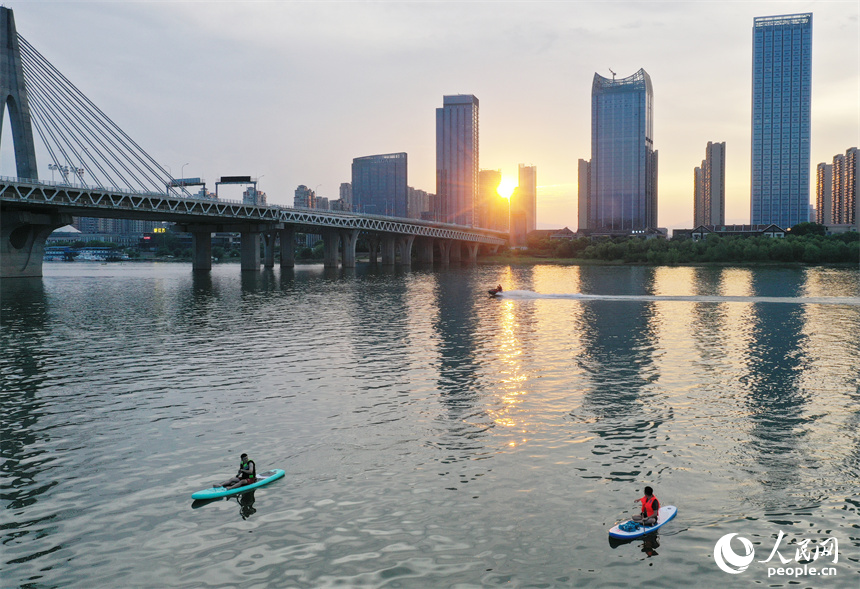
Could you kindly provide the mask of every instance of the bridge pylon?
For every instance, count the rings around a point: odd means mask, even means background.
[[[12,9],[0,6],[0,96],[2,103],[0,110],[0,144],[2,144],[2,124],[5,113],[8,109],[17,173],[18,178],[38,179],[37,165],[31,118],[16,27]]]

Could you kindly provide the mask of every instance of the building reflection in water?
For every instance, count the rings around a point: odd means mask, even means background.
[[[632,482],[653,477],[653,469],[660,469],[653,461],[660,454],[654,450],[660,446],[656,439],[660,427],[672,414],[671,409],[665,407],[657,392],[656,382],[660,375],[655,356],[659,348],[658,337],[661,319],[655,303],[646,301],[609,301],[593,300],[583,302],[583,311],[579,327],[581,347],[578,365],[584,372],[583,382],[587,383],[579,409],[570,413],[573,420],[587,423],[589,431],[599,439],[591,441],[592,453],[602,462],[598,468],[612,466],[613,480]],[[590,294],[621,294],[626,295],[653,294],[653,269],[645,268],[631,269],[629,283],[617,283],[614,274],[601,267],[585,267],[581,270],[582,292]]]
[[[804,306],[768,303],[753,303],[750,308],[742,332],[746,334],[746,347],[743,351],[745,368],[738,382],[745,392],[744,401],[747,411],[749,459],[756,461],[758,466],[750,465],[758,484],[757,492],[762,494],[760,502],[773,508],[786,508],[796,472],[809,459],[802,455],[804,444],[801,440],[813,417],[806,412],[810,394],[801,385],[802,372],[809,367],[807,339],[803,332],[806,310]],[[796,270],[774,270],[752,274],[751,295],[760,297],[783,296],[797,297],[803,294],[802,273]]]

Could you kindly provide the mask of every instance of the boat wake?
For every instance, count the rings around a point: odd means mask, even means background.
[[[557,294],[548,294],[525,290],[510,290],[494,295],[498,298],[517,300],[543,300],[547,299],[589,301],[675,302],[720,303],[770,303],[793,304],[815,304],[860,306],[860,297],[776,297],[683,295],[679,296],[661,295],[597,295],[577,293]]]

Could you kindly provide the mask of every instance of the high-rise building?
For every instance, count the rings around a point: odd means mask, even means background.
[[[408,204],[407,175],[407,154],[402,152],[354,158],[352,166],[352,185],[353,207],[356,212],[389,216],[406,217]]]
[[[511,246],[515,248],[526,247],[528,232],[526,214],[524,208],[513,206],[519,199],[519,195],[520,187],[516,187],[511,196],[511,203],[509,218],[509,242]]]
[[[580,231],[589,229],[588,218],[588,207],[590,187],[591,165],[589,160],[578,159],[578,229]]]
[[[525,220],[526,233],[536,230],[536,211],[537,189],[536,166],[527,166],[523,164],[519,164],[518,173],[518,189],[512,194],[510,204],[511,210],[522,214]]]
[[[267,205],[267,198],[266,193],[256,189],[256,186],[251,186],[246,189],[243,194],[243,203],[247,204],[263,206]]]
[[[704,195],[705,191],[704,182],[704,169],[705,162],[703,161],[701,166],[694,167],[694,228],[705,224],[705,210]]]
[[[418,189],[409,186],[407,189],[407,217],[411,218],[420,219],[424,218],[425,214],[430,210],[430,199],[431,195],[426,191]]]
[[[303,185],[299,185],[295,191],[294,196],[294,208],[315,208],[315,201],[316,199],[314,191]]]
[[[809,198],[812,24],[812,13],[755,17],[753,31],[752,129],[751,178],[751,224],[772,224],[787,228],[808,219]]]
[[[657,151],[653,149],[653,89],[651,79],[643,68],[624,79],[607,79],[595,73],[592,88],[592,155],[590,163],[590,173],[587,227],[593,232],[627,233],[657,227]]]
[[[845,200],[846,191],[845,186],[846,157],[842,154],[837,154],[832,161],[832,185],[831,192],[833,201],[832,216],[832,224],[842,224],[846,223],[845,218],[846,205]]]
[[[707,142],[705,158],[700,167],[695,168],[694,225],[725,225],[725,142],[719,143]]]
[[[346,211],[351,211],[352,209],[353,196],[351,183],[340,183],[339,193],[342,209]]]
[[[496,229],[496,220],[493,215],[497,210],[497,199],[502,198],[498,193],[498,188],[501,182],[501,170],[479,170],[478,181],[478,195],[476,207],[475,221],[475,225],[479,227]]]
[[[838,154],[833,157],[832,164],[819,163],[816,172],[816,188],[817,222],[826,225],[842,225],[853,226],[860,230],[860,196],[857,179],[858,148],[853,147],[846,150],[845,154]]]
[[[833,208],[832,187],[833,165],[822,162],[817,165],[816,174],[816,222],[820,224],[827,225],[833,224]]]
[[[479,101],[474,95],[454,95],[443,97],[443,108],[436,108],[437,196],[436,220],[449,223],[467,226],[472,226],[476,223],[474,217],[478,191],[479,151]]]
[[[858,168],[858,148],[852,147],[847,150],[845,155],[846,159],[845,166],[845,180],[844,184],[846,208],[846,224],[853,225],[857,231],[860,231],[860,187],[857,176]]]

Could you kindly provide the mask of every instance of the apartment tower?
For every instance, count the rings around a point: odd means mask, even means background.
[[[725,224],[725,142],[718,143],[708,142],[704,159],[700,167],[695,168],[694,225],[712,226]]]
[[[436,108],[436,122],[437,180],[436,221],[466,226],[474,226],[476,222],[475,215],[478,193],[479,151],[479,101],[474,95],[454,95],[443,97],[443,108]]]
[[[751,197],[751,224],[775,224],[786,229],[809,218],[810,161],[810,130],[812,42],[812,13],[754,18],[753,34]]]
[[[832,187],[833,165],[822,162],[817,165],[816,172],[816,222],[825,226],[833,224],[833,208]]]

